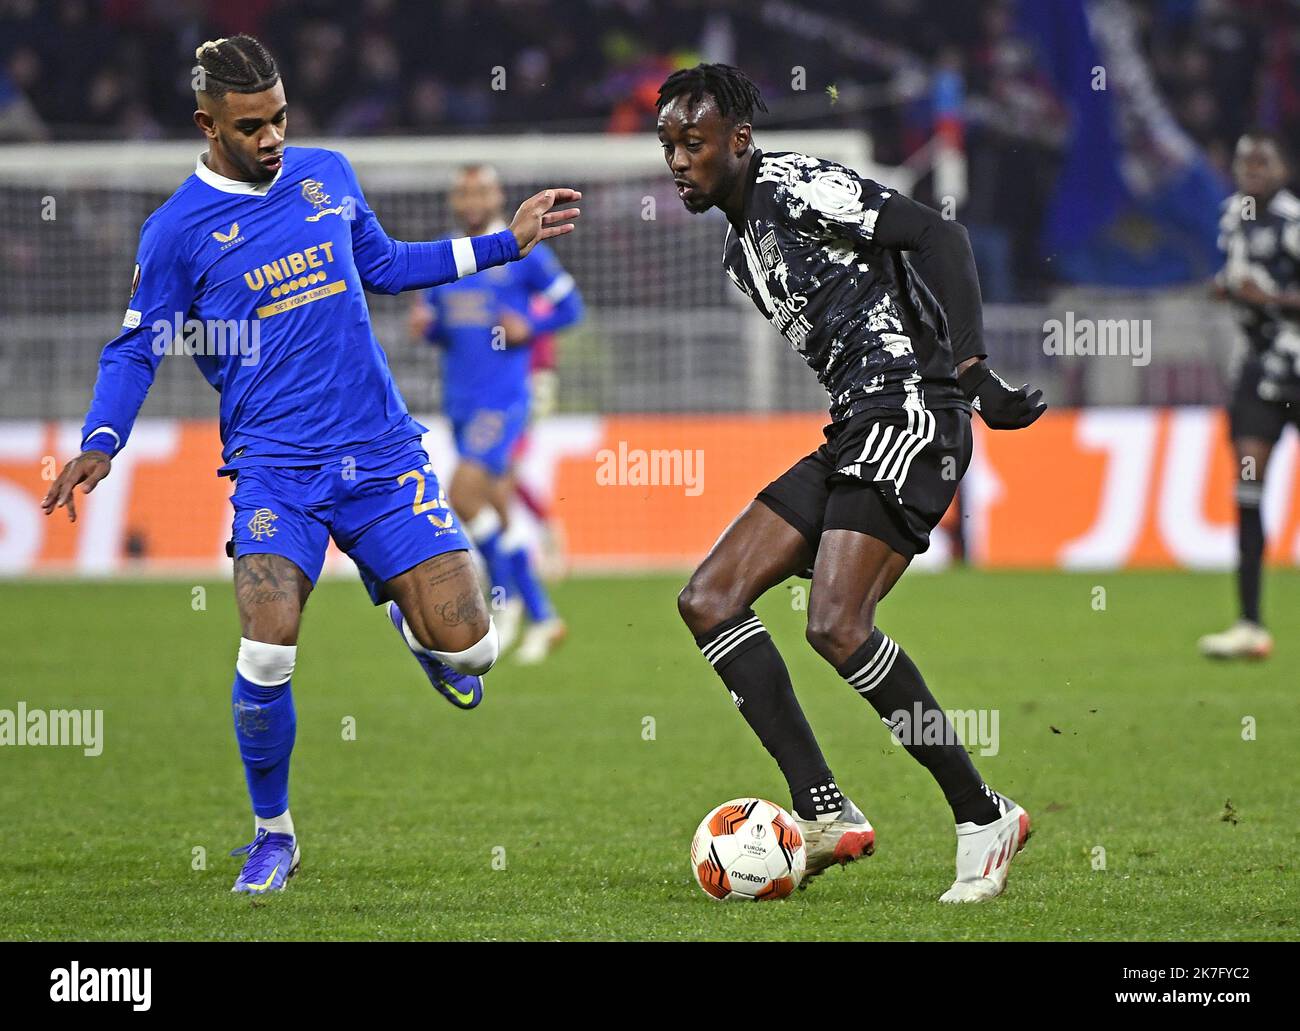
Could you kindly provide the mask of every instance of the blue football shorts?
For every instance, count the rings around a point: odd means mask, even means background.
[[[457,451],[461,459],[472,461],[485,467],[494,476],[503,476],[509,470],[516,446],[528,427],[528,402],[519,402],[504,408],[490,408],[484,407],[449,414]]]
[[[277,554],[294,562],[315,585],[321,571],[330,537],[357,564],[364,584],[375,604],[387,601],[385,582],[437,555],[471,548],[458,519],[452,511],[418,436],[395,447],[349,457],[324,465],[300,467],[254,466],[238,469],[235,480],[233,534],[226,551],[233,557],[255,554]]]

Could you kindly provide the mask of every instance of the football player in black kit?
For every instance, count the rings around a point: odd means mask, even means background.
[[[1261,511],[1265,469],[1271,452],[1288,423],[1300,427],[1300,199],[1285,187],[1289,168],[1279,140],[1269,133],[1254,131],[1242,136],[1234,154],[1233,172],[1238,192],[1225,201],[1218,242],[1226,263],[1214,282],[1217,295],[1233,304],[1247,347],[1235,375],[1228,409],[1230,433],[1238,465],[1236,496],[1239,550],[1237,577],[1239,619],[1231,628],[1200,638],[1201,653],[1213,658],[1266,658],[1272,651],[1273,639],[1262,623],[1260,608],[1261,567],[1265,542]]]
[[[784,662],[751,606],[767,589],[811,568],[807,637],[814,649],[872,705],[910,754],[932,772],[953,811],[957,835],[957,877],[942,901],[981,901],[1002,892],[1011,860],[1026,842],[1030,826],[1026,810],[986,785],[908,655],[876,625],[876,610],[943,515],[971,458],[971,407],[995,430],[1029,427],[1045,409],[1040,392],[1011,388],[984,363],[981,296],[968,237],[961,225],[838,164],[797,153],[763,153],[752,141],[752,111],[766,108],[746,74],[723,64],[705,64],[670,75],[658,93],[658,134],[680,198],[693,214],[718,206],[729,220],[723,269],[808,362],[831,397],[825,443],[760,492],[721,536],[678,597],[680,614],[746,720],[784,772],[807,847],[809,875],[872,853],[875,834],[862,812],[843,795],[798,704]],[[911,250],[923,259],[928,281],[920,279],[902,253]]]

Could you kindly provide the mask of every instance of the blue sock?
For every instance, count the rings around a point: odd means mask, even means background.
[[[288,808],[288,786],[290,759],[296,732],[296,715],[289,681],[271,686],[256,685],[236,671],[232,692],[232,706],[236,736],[255,815],[267,819],[283,814]]]
[[[485,561],[492,586],[492,598],[494,602],[499,601],[504,602],[515,594],[515,583],[510,558],[501,547],[503,533],[497,532],[477,545]]]
[[[529,619],[535,623],[551,618],[553,613],[548,596],[535,572],[530,551],[526,546],[519,546],[506,555],[516,588],[523,600]]]
[[[465,526],[472,541],[484,560],[491,583],[491,600],[494,605],[502,604],[514,594],[514,582],[511,567],[503,548],[504,533],[499,516],[491,507],[486,507]]]

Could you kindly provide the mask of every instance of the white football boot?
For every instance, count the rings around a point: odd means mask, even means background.
[[[1209,658],[1224,659],[1246,658],[1251,659],[1262,659],[1268,657],[1274,647],[1271,634],[1258,624],[1242,619],[1225,631],[1206,635],[1200,638],[1198,644],[1201,654]]]
[[[1012,858],[1023,848],[1031,833],[1030,817],[1025,810],[1009,799],[998,795],[998,807],[1003,815],[992,823],[983,825],[968,822],[957,824],[956,881],[940,898],[941,902],[978,902],[996,897],[1004,890]]]
[[[522,665],[533,665],[541,663],[560,645],[567,635],[567,628],[563,620],[553,617],[530,625],[524,632],[523,637],[514,657],[516,662]]]
[[[875,832],[863,813],[849,800],[845,798],[840,816],[834,821],[805,820],[795,815],[796,822],[804,838],[807,860],[804,881],[816,876],[835,864],[844,865],[874,853]]]

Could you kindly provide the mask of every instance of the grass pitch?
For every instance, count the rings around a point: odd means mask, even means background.
[[[804,643],[798,580],[774,591],[757,607],[786,657],[806,711],[841,785],[878,828],[877,856],[826,875],[785,903],[715,904],[695,887],[686,857],[691,833],[707,809],[735,795],[760,794],[788,806],[782,779],[675,616],[676,578],[578,579],[556,586],[555,597],[572,630],[568,644],[543,668],[526,671],[506,661],[489,676],[485,704],[466,714],[437,698],[357,583],[324,582],[309,601],[294,682],[299,724],[291,788],[304,865],[286,893],[256,902],[229,894],[238,866],[225,852],[249,840],[251,820],[230,725],[229,686],[239,631],[229,584],[207,583],[207,609],[193,610],[193,583],[0,583],[0,708],[103,709],[104,753],[91,759],[74,748],[0,747],[3,859],[0,863],[0,936],[9,939],[1297,939],[1300,838],[1294,768],[1300,749],[1300,634],[1300,573],[1270,574],[1265,602],[1280,641],[1269,663],[1215,666],[1195,655],[1195,637],[1229,620],[1228,578],[1193,574],[909,574],[881,608],[880,625],[915,658],[943,707],[999,711],[999,754],[975,759],[984,776],[1031,811],[1036,835],[1014,866],[1007,894],[989,905],[948,908],[935,901],[953,878],[953,826],[937,787],[892,740],[875,715]],[[1106,588],[1105,610],[1093,608],[1094,587]],[[1253,717],[1255,740],[1242,739],[1245,718]]]

